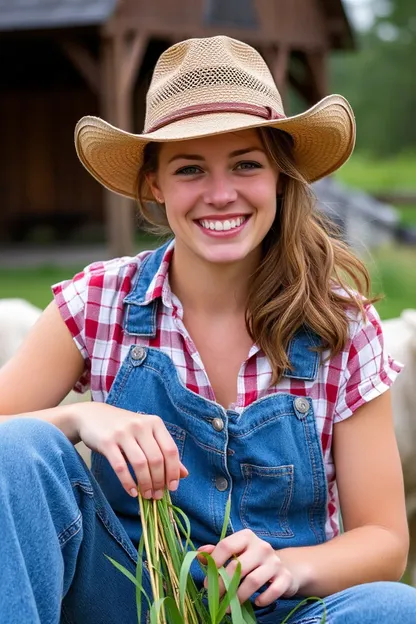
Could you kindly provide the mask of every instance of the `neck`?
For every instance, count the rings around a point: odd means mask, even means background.
[[[219,264],[210,263],[192,254],[181,246],[175,246],[174,252],[170,269],[170,282],[172,290],[182,303],[184,309],[191,310],[195,313],[212,315],[225,314],[240,314],[245,312],[249,288],[250,275],[254,272],[259,262],[258,251],[253,252],[246,258],[241,261],[228,264],[223,263]]]

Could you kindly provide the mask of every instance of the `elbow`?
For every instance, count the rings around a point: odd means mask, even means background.
[[[409,536],[408,532],[401,534],[389,531],[391,536],[390,565],[387,567],[388,571],[388,577],[384,580],[399,581],[403,576],[407,567],[410,543],[409,542]]]

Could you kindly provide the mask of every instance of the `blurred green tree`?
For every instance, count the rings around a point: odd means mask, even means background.
[[[350,101],[356,114],[358,131],[357,146],[374,156],[388,156],[407,150],[416,151],[416,125],[415,121],[416,101],[416,5],[414,0],[373,0],[375,17],[372,27],[364,32],[357,32],[356,37],[358,50],[353,53],[334,55],[331,61],[331,90],[344,94]]]

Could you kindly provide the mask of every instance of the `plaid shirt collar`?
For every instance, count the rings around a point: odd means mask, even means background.
[[[169,280],[169,270],[174,250],[174,238],[167,247],[163,255],[162,260],[154,276],[149,285],[144,298],[144,304],[149,304],[158,298],[161,298],[163,305],[171,309],[177,309],[182,307],[178,299],[171,291]]]

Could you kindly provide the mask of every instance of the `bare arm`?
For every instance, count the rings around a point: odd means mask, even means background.
[[[390,392],[386,392],[357,410],[355,414],[346,420],[335,425],[333,445],[339,494],[345,533],[324,544],[312,547],[290,548],[278,551],[280,559],[300,581],[300,594],[326,596],[354,585],[379,580],[399,580],[405,569],[409,544],[406,516],[402,472],[393,426]]]
[[[42,315],[15,356],[0,371],[0,424],[12,418],[36,418],[48,421],[60,429],[74,444],[81,440],[90,448],[105,455],[115,471],[126,491],[133,496],[137,495],[136,487],[138,483],[143,496],[161,498],[165,484],[172,490],[177,489],[179,480],[189,473],[180,461],[177,447],[159,416],[141,414],[140,419],[135,412],[100,403],[87,402],[61,406],[59,404],[80,377],[84,369],[84,361],[73,340],[55,304],[51,303]],[[136,474],[136,483],[128,468],[126,459],[130,462]]]
[[[0,370],[0,423],[15,415],[36,417],[46,420],[60,428],[73,443],[78,442],[79,438],[73,421],[71,406],[58,406],[82,374],[84,367],[84,360],[73,341],[69,331],[62,319],[55,303],[51,302],[39,319],[16,354]]]

